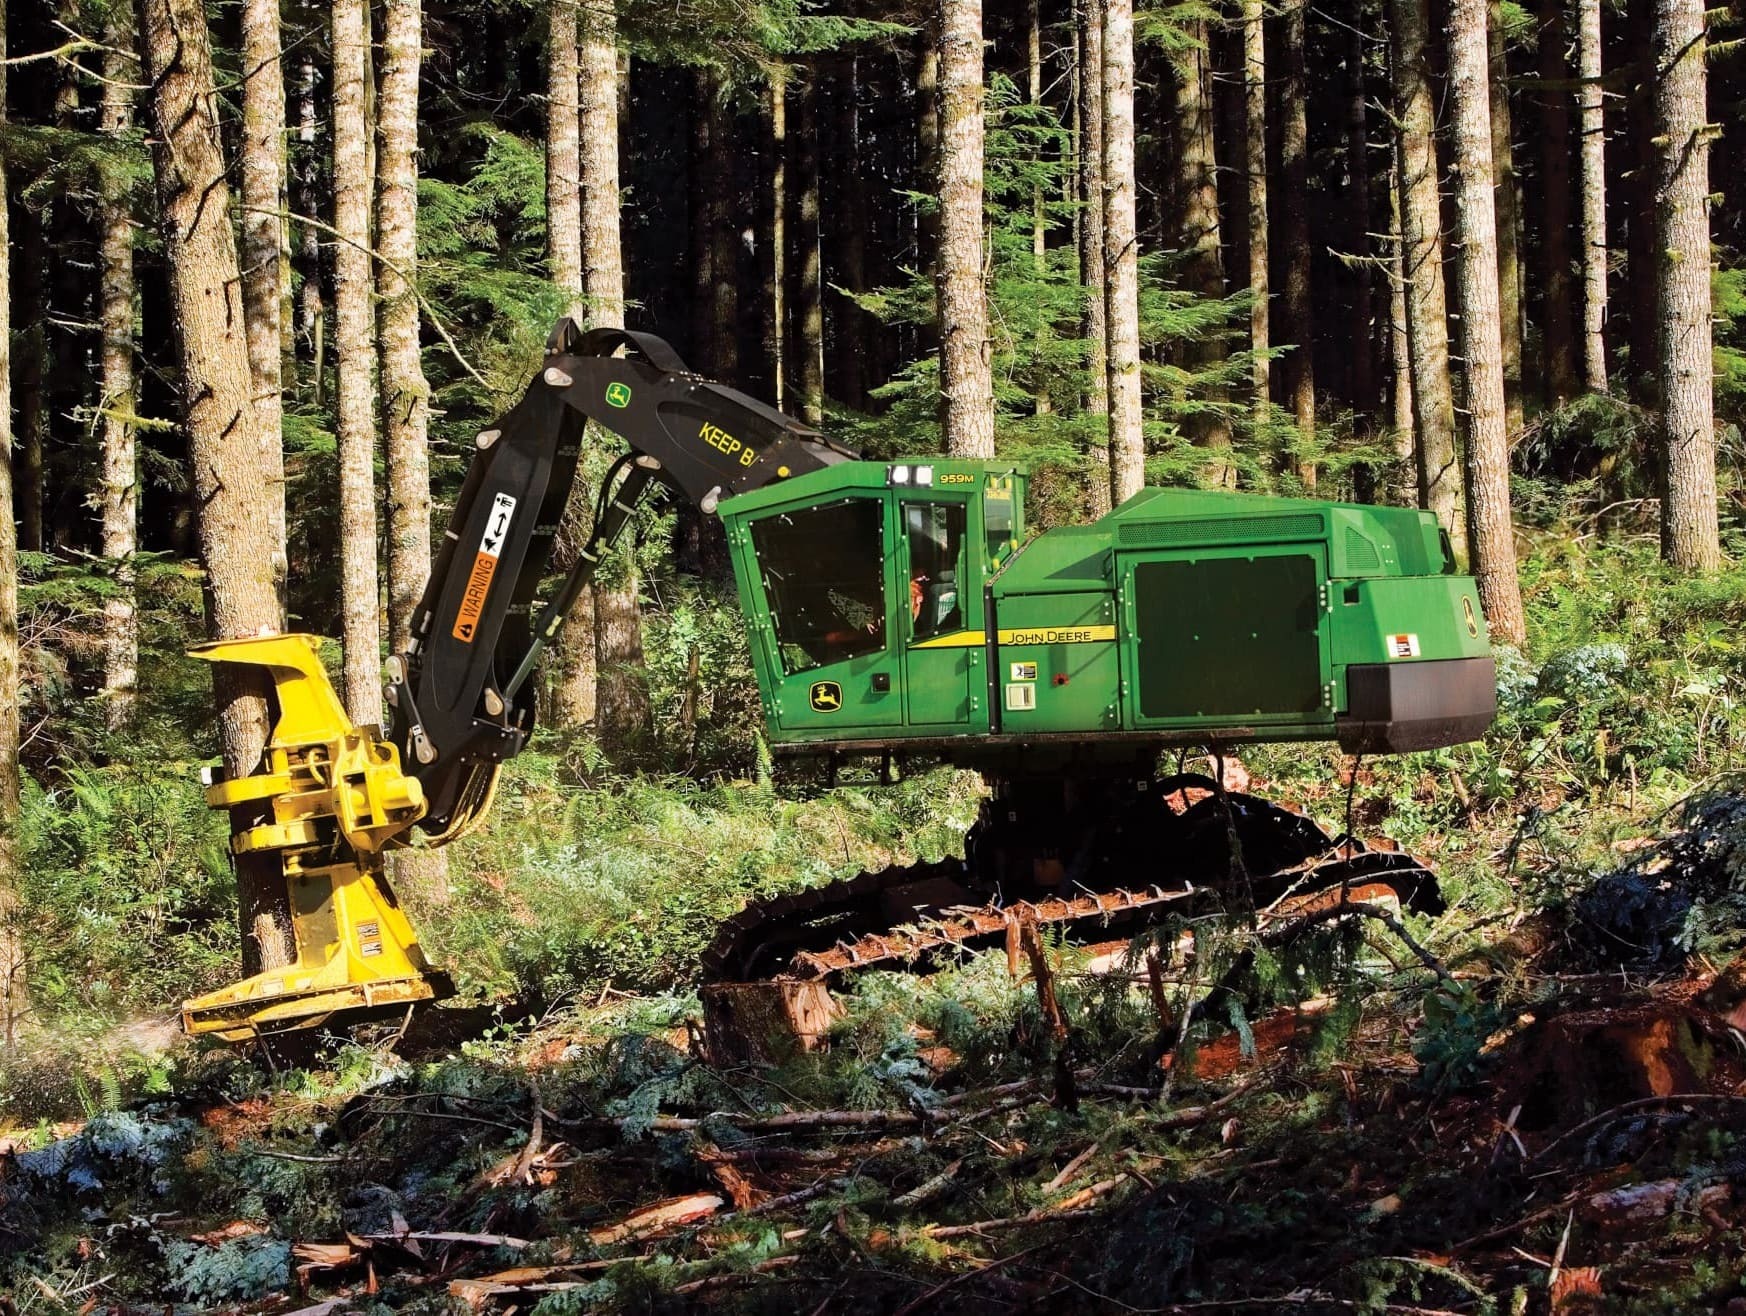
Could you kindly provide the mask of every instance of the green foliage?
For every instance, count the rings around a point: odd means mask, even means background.
[[[170,1289],[183,1300],[210,1303],[258,1298],[288,1285],[290,1278],[290,1243],[269,1237],[258,1236],[230,1240],[216,1246],[174,1239],[165,1244],[165,1259]]]

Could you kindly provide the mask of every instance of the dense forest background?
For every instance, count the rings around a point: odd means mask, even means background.
[[[690,362],[879,455],[940,450],[1007,455],[1033,466],[1033,525],[1085,520],[1150,480],[1420,504],[1437,510],[1479,578],[1494,639],[1525,640],[1517,557],[1547,533],[1625,545],[1651,533],[1675,568],[1715,569],[1736,526],[1738,422],[1746,398],[1737,147],[1721,129],[1740,104],[1732,13],[1676,4],[1375,4],[1342,15],[1305,5],[1009,6],[828,13],[787,6],[364,5],[69,4],[8,15],[7,159],[11,477],[18,546],[0,564],[18,606],[16,672],[18,773],[0,794],[65,828],[66,805],[150,779],[191,812],[160,768],[215,752],[246,765],[263,732],[258,697],[223,688],[215,727],[205,673],[180,657],[190,640],[283,625],[337,638],[347,706],[360,723],[380,720],[380,655],[403,631],[476,431],[519,393],[556,316],[646,329],[670,338]],[[549,671],[542,716],[568,772],[653,769],[707,782],[758,775],[761,756],[732,591],[710,519],[671,506],[647,518],[580,608]],[[26,935],[12,942],[7,1018],[98,983],[39,944],[31,880],[29,825],[9,853]],[[138,902],[208,947],[225,939],[215,873],[196,893],[129,892],[113,917]],[[442,856],[417,855],[403,879],[442,899]],[[587,528],[584,489],[567,540]]]

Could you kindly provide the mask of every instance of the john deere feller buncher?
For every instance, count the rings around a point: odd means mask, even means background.
[[[384,878],[384,854],[422,832],[433,845],[453,840],[485,819],[503,765],[523,748],[534,726],[533,673],[599,561],[656,485],[723,521],[770,740],[779,753],[942,760],[981,771],[991,790],[960,859],[886,870],[751,906],[725,926],[704,959],[711,981],[826,980],[848,969],[925,962],[933,952],[997,939],[1014,909],[1068,935],[1131,934],[1168,912],[1239,897],[1257,907],[1333,890],[1386,887],[1410,907],[1435,907],[1434,879],[1410,856],[1324,831],[1302,814],[1190,774],[1160,775],[1160,755],[1179,746],[1332,740],[1351,752],[1393,754],[1477,738],[1494,717],[1494,670],[1473,581],[1457,574],[1447,538],[1425,511],[1150,487],[1093,524],[1026,536],[1024,471],[1006,462],[928,456],[874,463],[746,395],[692,373],[660,338],[560,321],[522,401],[477,437],[477,446],[404,652],[388,660],[389,733],[349,722],[306,635],[284,635],[209,643],[196,656],[265,668],[277,695],[272,743],[253,774],[209,784],[207,800],[233,817],[232,850],[277,864],[296,957],[184,1005],[187,1030],[237,1040],[445,995]],[[589,419],[629,445],[601,486],[591,537],[551,597],[538,601]]]

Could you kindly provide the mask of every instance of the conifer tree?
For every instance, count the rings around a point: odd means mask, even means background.
[[[991,458],[994,454],[994,404],[984,270],[983,223],[984,113],[982,0],[941,0],[940,41],[941,155],[938,289],[941,367],[942,427],[946,451],[955,456]]]

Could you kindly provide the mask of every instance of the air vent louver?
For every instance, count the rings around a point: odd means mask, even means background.
[[[1196,519],[1171,521],[1136,521],[1119,523],[1117,546],[1126,548],[1167,547],[1182,545],[1314,539],[1323,536],[1322,516],[1312,513],[1286,515]]]

